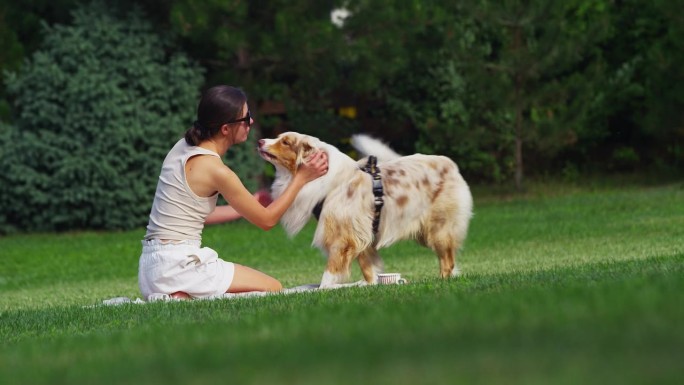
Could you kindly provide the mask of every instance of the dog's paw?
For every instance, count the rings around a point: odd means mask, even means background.
[[[346,276],[342,274],[338,274],[332,273],[326,270],[323,275],[320,286],[322,288],[334,288],[335,286],[346,282]]]

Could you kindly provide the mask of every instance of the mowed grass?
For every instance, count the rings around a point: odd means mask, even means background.
[[[494,384],[681,383],[684,345],[684,184],[593,190],[586,189],[501,200],[475,191],[476,209],[466,246],[458,258],[465,276],[451,280],[437,280],[437,261],[430,251],[406,241],[382,251],[387,271],[399,271],[412,282],[408,285],[364,287],[244,299],[91,307],[112,296],[139,297],[136,276],[142,229],[128,232],[25,235],[0,238],[0,305],[0,383],[107,383],[194,384],[234,383],[245,384],[446,384],[463,383]],[[242,221],[207,228],[204,241],[224,258],[258,268],[279,278],[288,287],[320,281],[325,262],[318,251],[310,247],[313,225],[291,240],[278,228],[265,233]],[[352,279],[361,279],[355,265]]]

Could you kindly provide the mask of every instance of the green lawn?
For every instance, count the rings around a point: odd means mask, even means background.
[[[137,297],[137,261],[143,229],[127,232],[23,235],[0,238],[0,384],[28,383],[273,384],[454,384],[459,383],[552,384],[678,384],[684,381],[684,241],[684,184],[662,186],[590,189],[585,188],[504,199],[475,190],[475,212],[466,246],[458,260],[465,276],[454,280],[437,280],[438,263],[430,251],[406,241],[382,251],[387,271],[399,271],[411,281],[410,285],[355,288],[245,299],[91,307],[107,298],[119,296]],[[317,250],[310,248],[313,225],[290,241],[279,227],[268,233],[241,222],[207,228],[204,242],[226,259],[255,267],[277,277],[287,286],[319,282],[325,263]],[[353,279],[361,279],[356,265]]]

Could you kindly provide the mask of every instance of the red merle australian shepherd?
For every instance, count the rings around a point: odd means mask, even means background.
[[[348,282],[352,260],[357,259],[366,283],[377,283],[377,274],[382,272],[383,264],[377,250],[404,239],[413,239],[434,251],[439,261],[439,273],[442,278],[460,275],[454,257],[465,241],[472,212],[472,197],[468,186],[455,163],[447,157],[419,154],[400,156],[382,142],[364,135],[356,135],[351,142],[363,155],[374,155],[378,164],[368,164],[368,159],[356,161],[334,147],[314,137],[293,132],[286,132],[273,139],[262,139],[257,146],[261,157],[276,166],[276,177],[271,189],[274,198],[280,196],[303,160],[319,149],[328,154],[329,168],[327,174],[305,185],[281,219],[281,223],[291,237],[299,232],[314,214],[319,216],[313,242],[327,257],[327,266],[321,281],[322,289]]]

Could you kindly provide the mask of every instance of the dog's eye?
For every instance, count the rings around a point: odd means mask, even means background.
[[[288,140],[284,139],[282,140],[282,144],[289,147],[290,146],[290,142]]]

